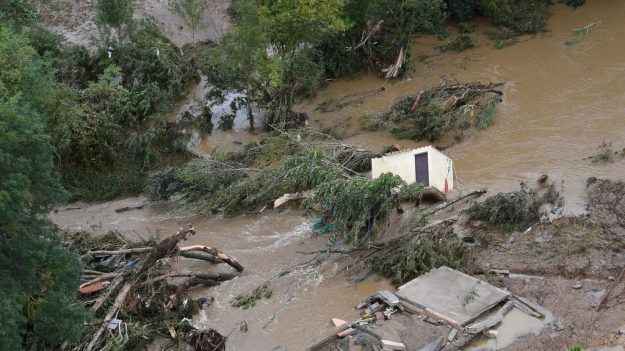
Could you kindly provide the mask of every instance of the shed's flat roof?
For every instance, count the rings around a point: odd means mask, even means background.
[[[510,293],[468,275],[445,266],[442,266],[414,279],[400,287],[395,294],[401,298],[459,326],[463,326],[498,304],[509,297]]]

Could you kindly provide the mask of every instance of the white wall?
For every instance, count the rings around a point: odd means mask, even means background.
[[[445,179],[448,183],[448,190],[453,189],[454,182],[453,177],[453,161],[445,155],[432,147],[428,150],[429,176],[430,186],[435,188],[445,193]]]
[[[454,187],[453,172],[453,161],[449,158],[431,146],[427,146],[421,148],[397,152],[378,158],[372,159],[372,178],[374,179],[378,177],[383,173],[389,172],[399,176],[409,184],[416,182],[415,165],[415,155],[428,152],[429,176],[430,186],[444,192],[445,188],[445,179],[447,179],[449,191]]]

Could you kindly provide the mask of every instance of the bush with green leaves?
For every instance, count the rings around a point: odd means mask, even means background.
[[[422,192],[424,188],[423,184],[419,183],[412,183],[410,184],[403,184],[399,189],[397,196],[397,201],[405,201],[416,202],[420,200],[422,196]]]
[[[547,0],[479,0],[480,11],[486,16],[491,19],[494,23],[505,27],[516,33],[523,34],[534,34],[545,29],[548,16],[548,6],[551,2]]]

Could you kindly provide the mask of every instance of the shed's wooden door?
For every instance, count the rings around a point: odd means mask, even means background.
[[[428,153],[423,153],[421,154],[415,155],[415,164],[416,182],[421,183],[428,188],[429,184],[428,159]]]

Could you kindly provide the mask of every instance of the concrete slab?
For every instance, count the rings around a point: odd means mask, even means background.
[[[396,295],[405,301],[423,308],[428,312],[455,326],[464,326],[482,314],[510,297],[510,293],[480,280],[445,266],[441,266],[399,287]]]

